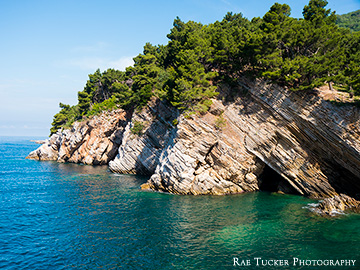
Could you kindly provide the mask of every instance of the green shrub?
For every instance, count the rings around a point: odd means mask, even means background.
[[[215,122],[215,128],[219,130],[220,130],[226,126],[226,120],[224,118],[222,112],[218,117]]]
[[[178,123],[178,119],[174,119],[172,122],[173,127],[174,126],[177,126],[179,122]]]
[[[80,119],[81,118],[78,105],[74,106],[67,105],[62,103],[59,104],[59,105],[61,109],[59,113],[55,114],[53,118],[52,126],[50,130],[50,136],[55,133],[60,129],[63,128],[70,128],[74,122]]]
[[[134,121],[133,123],[133,127],[130,129],[132,133],[132,134],[139,135],[139,136],[143,134],[144,124],[142,122],[138,121]]]
[[[106,100],[101,103],[97,103],[93,105],[91,109],[87,114],[87,116],[90,116],[97,115],[104,111],[116,109],[117,107],[116,101],[116,97],[114,96],[110,97],[112,98]]]

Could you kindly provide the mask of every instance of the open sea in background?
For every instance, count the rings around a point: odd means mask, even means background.
[[[227,196],[183,196],[143,191],[138,188],[148,178],[126,175],[116,175],[110,172],[106,166],[90,166],[26,160],[26,154],[40,146],[23,137],[0,137],[0,269],[188,269],[360,269],[360,214],[350,214],[332,218],[324,218],[314,215],[305,207],[314,201],[298,196],[261,192]],[[338,259],[357,260],[354,267],[324,267],[292,266],[294,256],[300,259],[333,260]],[[265,260],[275,259],[289,260],[290,267],[255,267],[254,257],[260,257]],[[251,260],[251,267],[233,267],[233,257]]]

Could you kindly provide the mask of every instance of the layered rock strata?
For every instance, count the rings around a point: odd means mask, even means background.
[[[313,211],[314,211],[319,214],[325,216],[334,216],[338,214],[342,214],[347,210],[352,208],[358,212],[360,212],[360,202],[351,197],[348,196],[344,194],[340,194],[330,198],[324,198],[326,199],[320,201],[314,209]]]
[[[124,111],[117,111],[108,116],[111,128],[104,130],[93,127],[98,125],[89,123],[77,123],[72,130],[53,135],[46,144],[30,154],[33,158],[94,164],[103,164],[108,162],[112,172],[145,174],[152,177],[141,188],[181,194],[229,194],[261,190],[265,190],[297,194],[313,198],[334,198],[348,208],[359,206],[356,200],[337,200],[345,196],[358,199],[360,191],[360,110],[354,106],[336,106],[312,93],[296,93],[260,82],[241,81],[237,89],[220,88],[222,97],[214,101],[210,111],[203,115],[179,115],[178,111],[167,104],[153,99],[145,109],[127,116]],[[232,96],[231,92],[236,92],[235,98],[227,102],[226,97]]]
[[[109,166],[111,171],[122,174],[133,174],[152,175],[159,163],[160,156],[164,148],[169,142],[173,135],[172,132],[174,125],[173,121],[178,117],[179,113],[178,111],[167,104],[158,100],[153,100],[142,110],[134,113],[131,120],[125,128],[122,141],[118,150],[118,153],[114,160],[110,161]],[[134,130],[136,125],[142,129],[140,130]]]
[[[95,165],[99,165],[106,164],[116,156],[118,148],[122,141],[123,133],[128,122],[129,122],[128,115],[124,110],[116,110],[111,112],[106,112],[89,120],[80,122],[75,122],[72,128],[59,131],[43,143],[39,148],[32,152],[27,157],[28,159],[45,160],[52,160],[60,162],[68,162],[81,163]]]
[[[314,198],[323,198],[332,197],[342,193],[357,197],[360,189],[360,169],[359,110],[354,106],[338,107],[311,94],[301,95],[276,87],[271,87],[264,84],[247,83],[242,85],[243,90],[248,93],[232,102],[226,103],[215,100],[211,111],[204,116],[187,118],[181,116],[172,142],[166,146],[160,157],[156,170],[144,188],[148,188],[182,194],[225,194],[263,189],[269,186],[272,191],[298,194]],[[263,175],[264,167],[276,172],[280,177],[273,183]],[[226,124],[219,128],[220,121]]]

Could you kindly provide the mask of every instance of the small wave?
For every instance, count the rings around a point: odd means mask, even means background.
[[[322,201],[322,200],[317,203],[310,203],[305,206],[301,207],[304,209],[308,209],[312,212],[316,213],[317,214],[322,214],[322,212],[318,207]],[[347,214],[342,211],[333,209],[329,214],[331,216],[341,215],[345,215]]]
[[[341,215],[345,215],[347,214],[340,210],[332,210],[330,213],[331,216]]]
[[[320,204],[320,202],[316,203],[310,203],[305,206],[302,207],[303,209],[307,209],[311,211],[312,212],[319,214],[320,214],[320,210],[317,208]]]
[[[307,209],[311,208],[315,208],[319,206],[320,205],[320,201],[319,203],[310,203],[303,207],[301,208],[306,208]]]

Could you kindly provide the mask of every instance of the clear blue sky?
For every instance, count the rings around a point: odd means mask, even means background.
[[[59,102],[73,105],[77,103],[77,91],[83,90],[88,75],[99,68],[103,71],[109,68],[122,69],[132,64],[131,58],[142,52],[143,45],[147,42],[157,45],[167,43],[166,36],[171,28],[174,19],[177,15],[184,21],[192,20],[206,24],[222,19],[227,12],[242,13],[246,18],[262,17],[276,1],[226,0],[195,0],[171,1],[159,0],[155,1],[135,0],[75,0],[47,1],[33,0],[16,0],[12,1],[0,0],[0,31],[1,35],[0,50],[0,136],[30,136],[47,137],[53,115],[59,110],[58,106]],[[340,14],[360,9],[360,0],[328,0],[328,7]],[[291,5],[292,17],[302,17],[302,8],[309,2],[304,0],[277,1]]]

